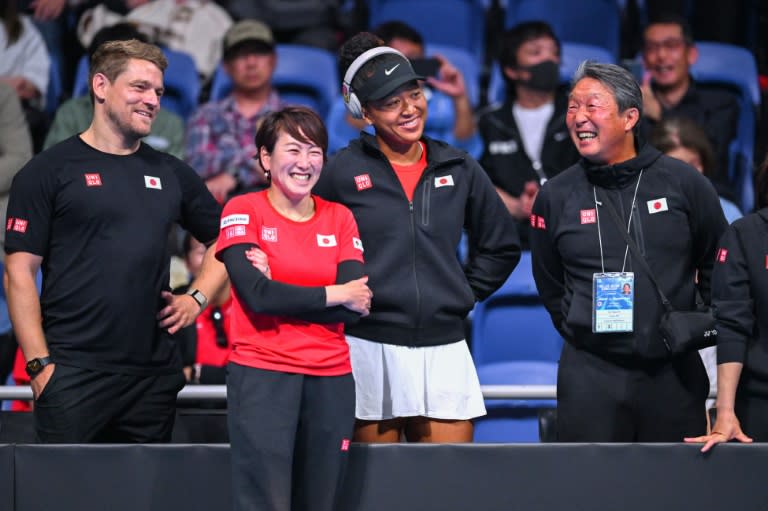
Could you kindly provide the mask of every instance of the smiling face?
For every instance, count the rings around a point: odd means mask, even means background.
[[[303,142],[281,130],[271,153],[263,145],[260,149],[260,160],[265,170],[270,172],[271,182],[271,188],[293,203],[297,203],[309,196],[313,187],[318,180],[324,163],[324,156],[323,149],[312,141]]]
[[[696,48],[686,43],[682,29],[679,25],[671,23],[658,23],[650,25],[645,31],[643,54],[644,64],[651,76],[655,85],[663,89],[674,89],[688,86],[690,66],[694,64],[698,56]]]
[[[575,85],[569,97],[566,123],[573,141],[582,156],[594,163],[603,164],[613,164],[625,161],[635,156],[634,139],[632,129],[638,121],[639,113],[635,107],[619,113],[615,98],[611,90],[598,80],[591,78],[582,78]]]
[[[406,148],[418,142],[422,136],[426,119],[427,103],[421,86],[415,81],[406,84],[397,89],[390,95],[382,99],[368,102],[364,109],[364,118],[374,126],[377,136],[389,146],[395,148]]]
[[[111,82],[104,74],[98,73],[93,76],[93,91],[96,103],[102,106],[104,114],[113,131],[125,140],[130,142],[138,140],[150,134],[152,122],[160,109],[160,99],[163,93],[163,73],[156,65],[146,60],[136,59],[130,59],[122,72]]]

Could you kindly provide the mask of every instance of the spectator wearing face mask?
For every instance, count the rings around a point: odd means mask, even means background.
[[[490,106],[479,117],[479,130],[485,146],[480,162],[490,177],[511,215],[517,220],[522,243],[527,244],[529,219],[532,205],[541,184],[578,160],[579,155],[568,135],[565,124],[566,98],[560,89],[559,67],[561,46],[551,27],[544,22],[535,21],[518,24],[502,36],[499,60],[507,86],[507,97],[503,103]]]

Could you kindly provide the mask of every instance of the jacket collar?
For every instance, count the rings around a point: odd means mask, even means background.
[[[626,161],[611,165],[600,165],[592,163],[582,157],[580,162],[585,171],[588,181],[592,184],[604,188],[621,189],[634,182],[640,170],[648,168],[651,165],[660,157],[662,153],[650,145],[643,142],[636,137],[636,144],[641,145],[636,156]]]

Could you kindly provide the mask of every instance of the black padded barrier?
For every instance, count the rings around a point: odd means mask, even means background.
[[[14,446],[10,445],[0,445],[0,510],[14,510],[14,489],[15,485],[14,474]]]
[[[679,444],[398,445],[352,445],[341,511],[483,511],[487,510],[586,511],[712,510],[764,511],[768,510],[768,485],[765,478],[768,465],[768,444],[718,445],[710,455],[702,455],[696,446]],[[227,445],[52,446],[16,445],[15,454],[14,509],[26,511],[48,510],[67,511],[228,510],[230,502],[229,454]],[[0,446],[0,454],[9,448]]]

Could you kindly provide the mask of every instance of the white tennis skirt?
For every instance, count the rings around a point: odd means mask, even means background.
[[[466,341],[461,341],[445,345],[422,347],[411,347],[380,343],[347,335],[356,390],[356,418],[363,420],[380,420],[401,417],[421,416],[437,419],[464,420],[485,415],[486,411],[477,374]]]

